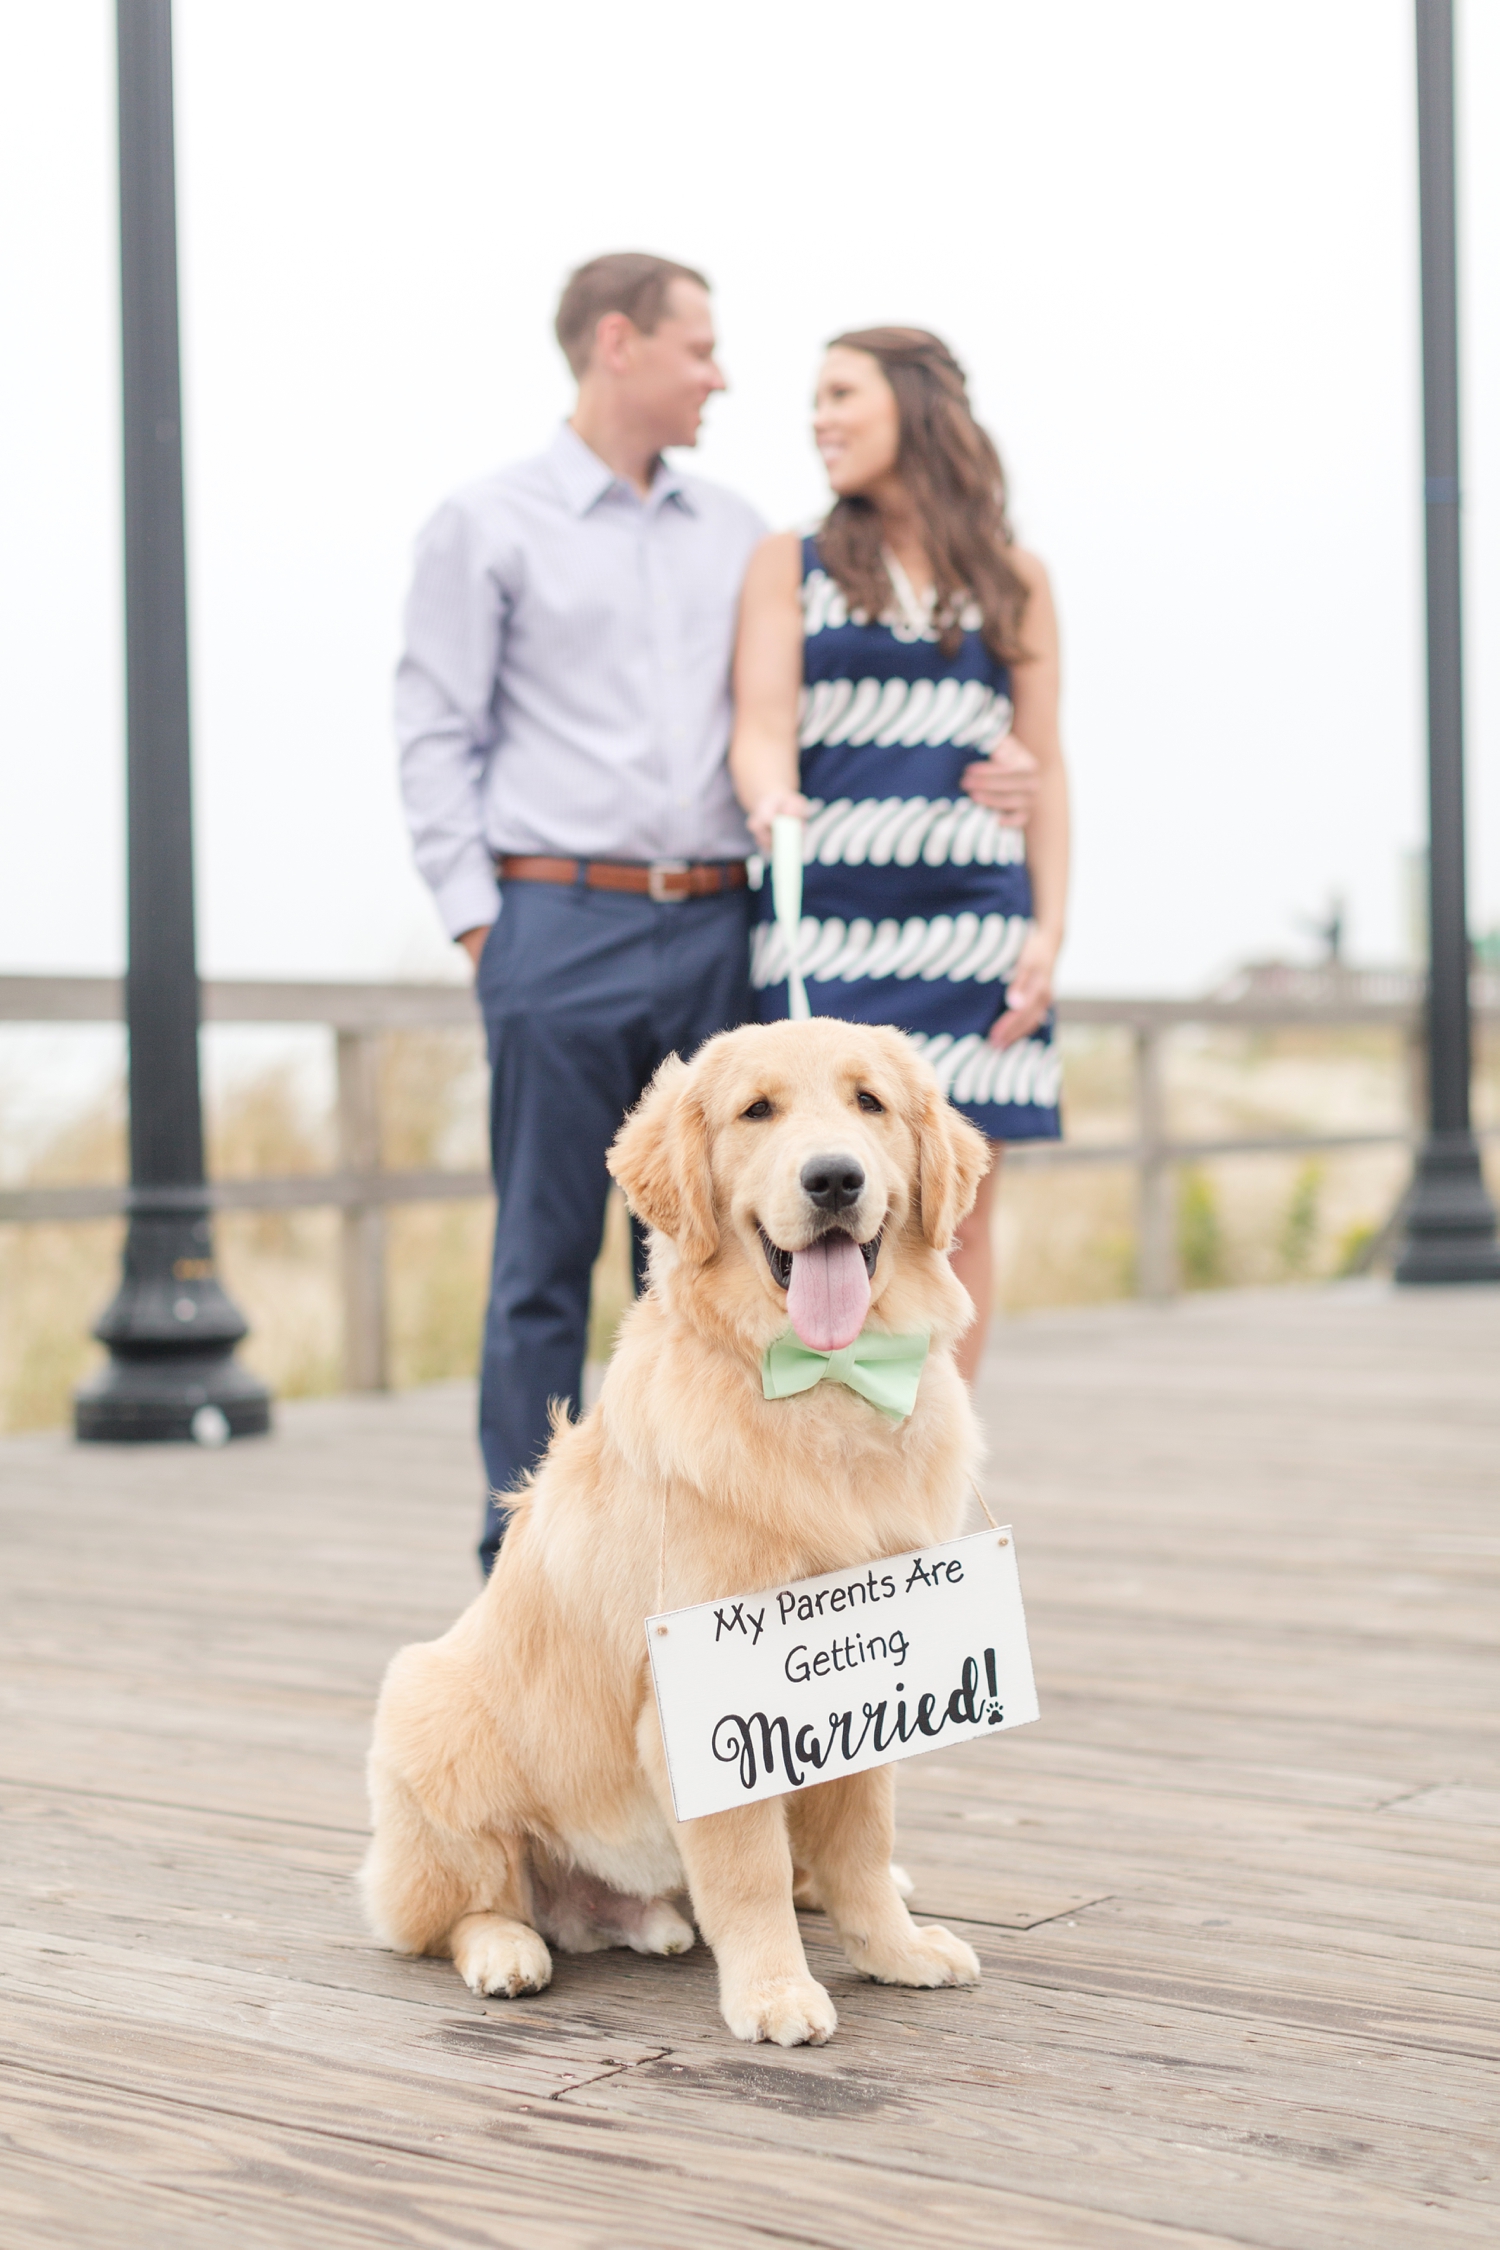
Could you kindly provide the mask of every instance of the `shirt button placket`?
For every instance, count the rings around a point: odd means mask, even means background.
[[[666,509],[660,504],[647,510],[644,516],[655,689],[657,747],[664,794],[663,857],[684,856],[683,843],[687,825],[684,815],[689,802],[683,788],[683,730],[681,720],[680,662],[678,654],[676,620],[669,596],[663,542],[667,527],[663,520]]]

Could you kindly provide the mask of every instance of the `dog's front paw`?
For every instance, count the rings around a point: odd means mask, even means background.
[[[971,1946],[940,1926],[912,1927],[902,1942],[886,1945],[849,1943],[846,1948],[854,1966],[877,1982],[925,1988],[977,1984],[981,1979],[981,1966]]]
[[[637,1928],[628,1935],[628,1942],[632,1949],[642,1953],[663,1956],[674,1956],[690,1951],[696,1943],[696,1933],[692,1925],[665,1899],[656,1899],[646,1905]]]
[[[494,1914],[478,1914],[466,1917],[454,1930],[451,1941],[453,1962],[469,1988],[478,1996],[502,1995],[509,1997],[544,1990],[552,1976],[551,1954],[542,1938],[525,1924]]]
[[[838,2016],[824,1987],[809,1978],[773,1978],[750,1983],[723,1997],[723,2015],[734,2036],[749,2042],[769,2041],[784,2046],[825,2043],[835,2028]]]

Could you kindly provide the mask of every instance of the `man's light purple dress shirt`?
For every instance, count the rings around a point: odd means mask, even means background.
[[[645,499],[608,468],[565,423],[544,455],[470,484],[443,505],[420,534],[395,695],[402,791],[417,860],[451,936],[494,920],[497,908],[495,853],[537,853],[637,861],[743,858],[752,847],[724,765],[731,725],[730,668],[739,594],[747,562],[766,526],[738,496],[662,464]]]

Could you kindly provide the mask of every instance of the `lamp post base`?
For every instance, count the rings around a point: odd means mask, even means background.
[[[1468,1133],[1433,1133],[1420,1150],[1405,1217],[1405,1241],[1393,1273],[1401,1286],[1478,1283],[1500,1284],[1500,1247],[1496,1238],[1496,1214],[1483,1177],[1477,1144]]]
[[[214,1447],[235,1438],[268,1434],[271,1425],[270,1398],[265,1386],[228,1351],[153,1357],[116,1352],[101,1373],[77,1392],[74,1402],[75,1434],[81,1443],[197,1443]]]
[[[235,1437],[267,1434],[270,1427],[270,1396],[262,1382],[234,1358],[234,1348],[247,1332],[245,1320],[222,1289],[214,1265],[209,1207],[202,1186],[133,1190],[120,1287],[93,1332],[110,1349],[110,1362],[74,1395],[74,1432],[82,1443],[191,1442],[215,1446]]]

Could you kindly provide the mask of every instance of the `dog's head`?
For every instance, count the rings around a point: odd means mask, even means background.
[[[653,1274],[708,1325],[727,1326],[758,1347],[790,1322],[805,1343],[829,1351],[853,1341],[873,1307],[892,1328],[923,1324],[952,1335],[963,1327],[967,1302],[947,1266],[946,1253],[990,1160],[986,1142],[945,1100],[933,1074],[899,1032],[824,1019],[736,1030],[712,1039],[689,1065],[669,1058],[614,1142],[609,1164],[635,1214],[671,1244],[674,1256],[653,1264]]]

